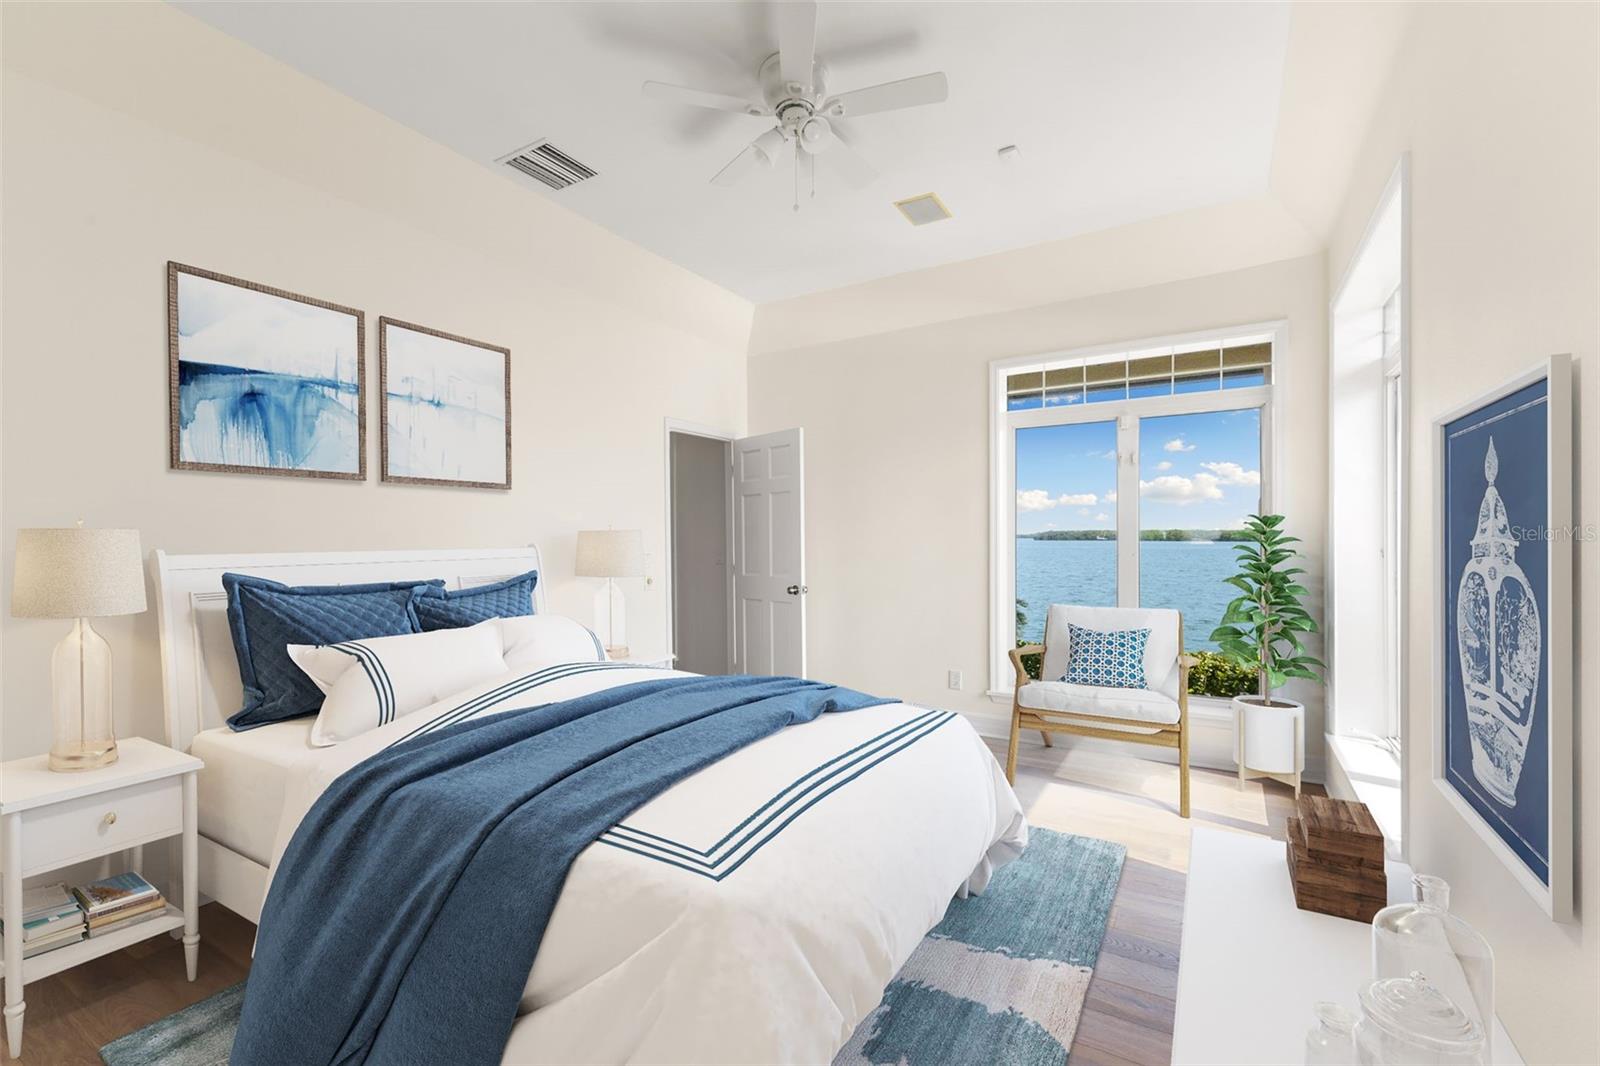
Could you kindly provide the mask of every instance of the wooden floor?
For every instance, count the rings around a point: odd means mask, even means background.
[[[1192,780],[1192,822],[1176,816],[1176,768],[1134,757],[1075,749],[1070,739],[1059,738],[1053,750],[1027,740],[1019,757],[1017,791],[1032,822],[1052,829],[1115,840],[1128,846],[1128,857],[1072,1054],[1073,1066],[1169,1063],[1190,825],[1204,824],[1281,839],[1294,802],[1289,788],[1273,783],[1239,785],[1234,775],[1195,770]],[[98,1047],[241,980],[247,974],[255,927],[214,903],[202,909],[199,978],[192,984],[185,980],[181,943],[164,935],[27,986],[24,1052],[20,1062],[37,1066],[98,1066]],[[0,1061],[14,1061],[0,1049]]]
[[[1241,786],[1235,773],[1192,770],[1191,820],[1177,816],[1177,767],[1131,756],[1086,750],[1059,736],[1051,750],[1024,736],[1018,762],[1016,789],[1032,825],[1118,841],[1129,851],[1071,1055],[1073,1066],[1170,1063],[1190,828],[1200,824],[1284,840],[1286,818],[1294,814],[1293,790],[1274,782],[1251,781]],[[1004,742],[990,741],[999,758],[1006,756]]]

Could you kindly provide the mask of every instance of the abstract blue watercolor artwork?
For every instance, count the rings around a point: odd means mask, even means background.
[[[365,477],[362,313],[171,263],[169,267],[169,343],[171,366],[172,466],[179,468],[359,479]]]
[[[390,319],[380,319],[380,370],[383,392],[383,479],[392,482],[510,488],[509,350]]]
[[[1444,779],[1541,883],[1550,884],[1550,658],[1548,653],[1550,572],[1546,538],[1549,527],[1548,382],[1539,381],[1492,401],[1443,426],[1443,546],[1445,562],[1443,748]]]

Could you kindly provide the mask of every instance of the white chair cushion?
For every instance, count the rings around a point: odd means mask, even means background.
[[[1018,692],[1019,706],[1031,710],[1145,721],[1161,725],[1170,725],[1178,722],[1180,713],[1177,702],[1161,693],[1146,689],[1106,688],[1047,681],[1025,684]]]
[[[1170,609],[1105,608],[1052,604],[1047,615],[1045,630],[1042,680],[1049,682],[1059,681],[1065,672],[1070,656],[1069,623],[1100,631],[1112,631],[1147,628],[1151,631],[1145,647],[1145,683],[1152,691],[1165,697],[1176,707],[1179,673],[1177,660],[1179,612]]]

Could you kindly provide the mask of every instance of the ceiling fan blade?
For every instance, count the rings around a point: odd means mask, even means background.
[[[757,167],[771,164],[781,146],[786,142],[780,129],[774,127],[764,133],[740,152],[711,179],[712,184],[723,186],[734,186]]]
[[[849,185],[858,188],[866,187],[878,178],[879,173],[873,165],[835,132],[828,132],[827,160]]]
[[[813,79],[816,21],[818,5],[814,2],[783,2],[777,4],[778,32],[781,71],[784,81],[810,86]]]
[[[641,88],[645,96],[690,106],[751,115],[767,115],[771,112],[763,105],[741,98],[725,94],[679,86],[655,81],[646,81]]]
[[[839,94],[822,105],[826,114],[852,117],[942,102],[948,98],[948,81],[944,72],[936,72]]]

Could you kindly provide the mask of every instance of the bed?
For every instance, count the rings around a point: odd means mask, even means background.
[[[819,718],[757,741],[668,788],[583,850],[569,870],[521,998],[503,1058],[516,1062],[697,1061],[827,1061],[876,1005],[885,986],[955,895],[983,889],[993,869],[1020,854],[1028,832],[1020,807],[990,751],[959,715],[891,703]],[[257,922],[275,863],[318,796],[346,770],[391,747],[418,725],[406,717],[328,749],[309,746],[309,718],[235,734],[221,725],[240,692],[219,576],[230,569],[293,583],[332,584],[442,576],[451,587],[481,584],[540,567],[537,549],[250,556],[155,556],[169,743],[206,759],[200,779],[200,892]],[[559,701],[652,678],[691,676],[644,666],[573,673],[545,685],[536,702]],[[772,830],[736,838],[729,832],[786,795],[796,813]]]

